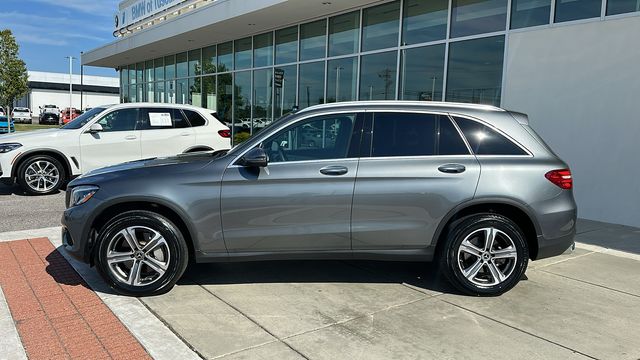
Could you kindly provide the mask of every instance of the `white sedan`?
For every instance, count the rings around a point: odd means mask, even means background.
[[[70,179],[94,169],[129,161],[155,157],[173,156],[182,153],[229,149],[231,133],[229,129],[211,114],[209,110],[188,105],[141,103],[124,104],[96,107],[78,117],[61,128],[13,134],[0,137],[0,180],[6,183],[18,182],[25,191],[31,194],[47,194],[56,192]]]

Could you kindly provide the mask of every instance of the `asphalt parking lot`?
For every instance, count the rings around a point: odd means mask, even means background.
[[[64,192],[46,196],[28,196],[17,186],[7,186],[0,183],[0,232],[43,228],[59,226],[62,213],[65,207],[64,200]]]

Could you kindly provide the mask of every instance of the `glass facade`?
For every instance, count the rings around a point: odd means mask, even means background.
[[[232,129],[234,142],[238,143],[260,130],[277,118],[293,110],[319,104],[340,101],[392,99],[423,101],[457,101],[501,105],[501,97],[505,36],[511,30],[581,19],[599,19],[603,16],[640,11],[640,0],[608,0],[604,8],[601,0],[429,0],[394,0],[271,31],[170,55],[126,65],[120,68],[122,102],[147,101],[191,104],[209,109]]]

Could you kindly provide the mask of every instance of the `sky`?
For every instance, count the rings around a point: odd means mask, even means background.
[[[71,55],[79,59],[81,51],[88,51],[113,41],[114,17],[120,0],[0,0],[2,7],[0,11],[0,29],[11,29],[20,47],[20,57],[27,63],[27,70],[69,73],[69,60],[64,58]],[[118,76],[114,69],[94,67],[84,67],[84,73],[89,75],[112,76]],[[80,61],[74,60],[74,74],[80,74]]]

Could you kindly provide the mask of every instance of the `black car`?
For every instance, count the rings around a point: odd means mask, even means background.
[[[44,113],[40,115],[39,124],[48,125],[59,125],[60,120],[58,115],[53,113]]]

